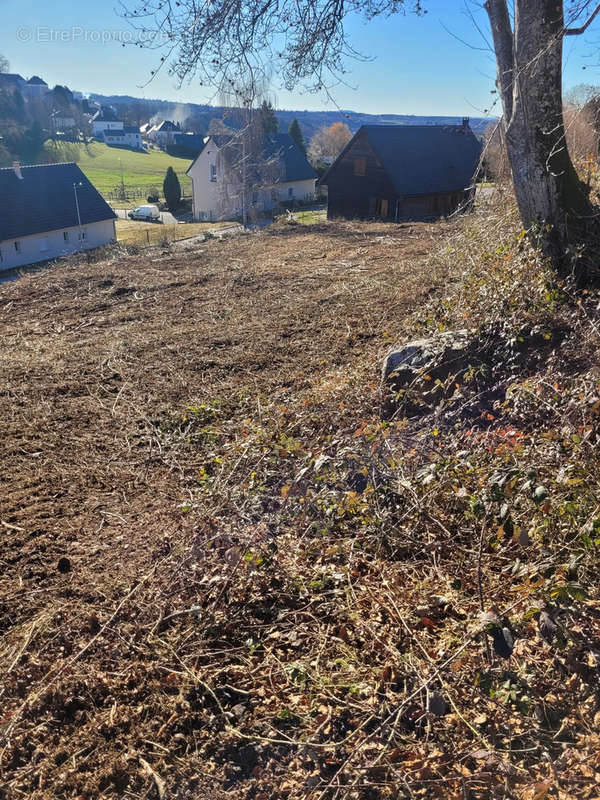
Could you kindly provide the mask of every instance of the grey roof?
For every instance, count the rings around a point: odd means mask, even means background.
[[[285,171],[285,176],[283,180],[287,182],[312,179],[316,179],[317,175],[307,159],[306,156],[292,137],[287,133],[279,133],[272,136],[267,151],[268,156],[279,154],[283,163]]]
[[[158,131],[180,131],[179,125],[169,120],[165,120],[155,129]]]
[[[175,144],[184,145],[192,147],[203,148],[205,138],[202,134],[186,133],[175,133],[173,139]]]
[[[16,84],[20,85],[26,83],[25,79],[19,74],[7,73],[0,73],[0,83],[7,83]]]
[[[292,137],[286,133],[280,133],[269,136],[264,151],[265,160],[279,155],[284,169],[284,173],[281,178],[282,182],[316,179],[317,175],[303,152]],[[217,147],[221,148],[231,140],[231,135],[225,134],[218,134],[205,137],[203,146],[200,151],[199,155],[212,140]],[[191,169],[191,164],[187,171]]]
[[[101,122],[105,121],[116,122],[120,121],[116,115],[113,110],[107,107],[102,107],[93,115],[91,122]]]
[[[116,218],[115,214],[78,166],[73,163],[26,166],[21,167],[22,180],[18,178],[13,168],[0,168],[0,241],[77,226],[78,222],[74,188],[73,184],[77,184],[77,195],[82,225]]]
[[[364,133],[387,173],[398,194],[406,196],[448,192],[461,190],[471,185],[476,171],[481,151],[481,144],[468,125],[450,125],[446,126],[428,125],[419,126],[399,125],[366,125],[361,127],[353,139],[323,177],[320,182],[327,184],[327,179],[334,171],[339,160],[351,148],[355,138]]]

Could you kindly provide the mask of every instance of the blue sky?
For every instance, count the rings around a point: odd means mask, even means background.
[[[459,115],[482,116],[493,101],[495,67],[491,54],[485,50],[485,42],[474,26],[463,0],[423,0],[428,12],[424,17],[398,15],[367,24],[354,20],[349,23],[349,31],[354,44],[363,52],[377,58],[369,63],[349,62],[348,86],[339,86],[334,91],[335,101],[340,108],[376,113]],[[55,0],[43,3],[39,0],[3,0],[0,10],[0,29],[3,35],[0,51],[9,58],[12,70],[27,77],[37,73],[51,85],[58,83],[83,91],[166,99],[179,102],[210,102],[212,95],[192,82],[178,90],[169,75],[159,75],[150,85],[144,86],[158,58],[157,53],[133,47],[122,47],[118,39],[132,34],[112,3],[85,3],[80,0]],[[565,48],[565,86],[600,82],[600,69],[594,65],[600,26],[598,20],[584,37],[568,37]],[[279,108],[330,109],[336,108],[323,96],[284,91],[274,85],[273,93]],[[486,15],[476,2],[467,1],[479,25],[487,33]]]

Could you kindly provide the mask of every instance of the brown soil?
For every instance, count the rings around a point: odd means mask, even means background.
[[[0,287],[2,462],[0,478],[0,797],[176,797],[279,796],[274,789],[263,795],[255,787],[262,771],[277,776],[287,749],[262,737],[260,745],[222,732],[248,699],[240,677],[257,664],[231,658],[241,644],[234,634],[195,641],[188,614],[178,618],[177,649],[163,631],[161,618],[203,602],[197,588],[183,582],[191,545],[202,531],[219,521],[219,535],[230,537],[218,552],[221,559],[241,528],[260,525],[260,509],[227,507],[227,492],[200,500],[207,476],[222,468],[221,485],[248,486],[249,474],[239,474],[237,453],[228,460],[228,448],[278,409],[283,416],[327,400],[330,381],[343,381],[360,367],[365,386],[348,385],[348,400],[376,408],[378,359],[405,315],[442,281],[425,259],[433,241],[444,235],[445,225],[328,224],[316,227],[294,227],[200,245],[193,252],[155,251],[61,264]],[[208,683],[205,671],[220,658],[216,640],[230,652],[222,678]],[[347,407],[317,427],[357,424],[357,409]],[[299,795],[301,785],[274,777],[282,797]],[[199,658],[187,658],[195,646]]]

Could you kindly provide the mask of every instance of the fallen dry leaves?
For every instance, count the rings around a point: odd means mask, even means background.
[[[473,413],[486,376],[474,375],[433,419],[379,419],[378,361],[387,343],[462,313],[475,319],[486,286],[466,277],[432,252],[454,253],[469,226],[460,219],[452,224],[399,226],[342,224],[279,230],[204,246],[185,254],[172,251],[62,266],[0,289],[4,440],[0,606],[2,682],[0,690],[0,792],[10,797],[402,798],[594,798],[597,794],[597,649],[600,609],[592,571],[597,501],[590,477],[595,451],[594,381],[587,368],[559,376],[560,354],[550,336],[548,364],[512,360],[512,402],[500,410],[493,395]],[[514,629],[516,646],[508,659],[493,656],[482,610]],[[558,627],[551,645],[539,635],[536,618],[542,603]],[[565,307],[534,312],[550,326],[556,312],[569,327],[585,323]],[[496,295],[484,300],[491,318],[504,297],[494,261]],[[542,400],[561,416],[561,424],[538,422]],[[587,400],[567,410],[575,383]],[[448,300],[452,280],[462,300]]]

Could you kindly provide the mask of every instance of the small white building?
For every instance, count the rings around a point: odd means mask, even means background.
[[[194,219],[211,221],[236,218],[242,215],[242,206],[245,199],[247,212],[269,212],[284,204],[311,202],[315,199],[316,174],[303,152],[289,134],[275,134],[267,140],[264,153],[265,162],[270,165],[257,180],[256,187],[250,185],[243,200],[241,188],[230,185],[231,176],[225,175],[223,149],[231,145],[232,137],[226,134],[214,134],[205,137],[202,149],[187,171],[192,181]]]
[[[119,120],[113,110],[108,107],[102,107],[91,117],[92,132],[94,137],[102,139],[105,131],[121,131],[125,128],[123,121]]]
[[[132,148],[139,149],[143,149],[142,135],[137,127],[124,126],[122,129],[110,129],[104,130],[101,136],[107,145],[127,146]]]
[[[27,166],[21,167],[16,162],[13,168],[0,168],[0,272],[102,246],[116,239],[115,224],[116,215],[75,163]]]

